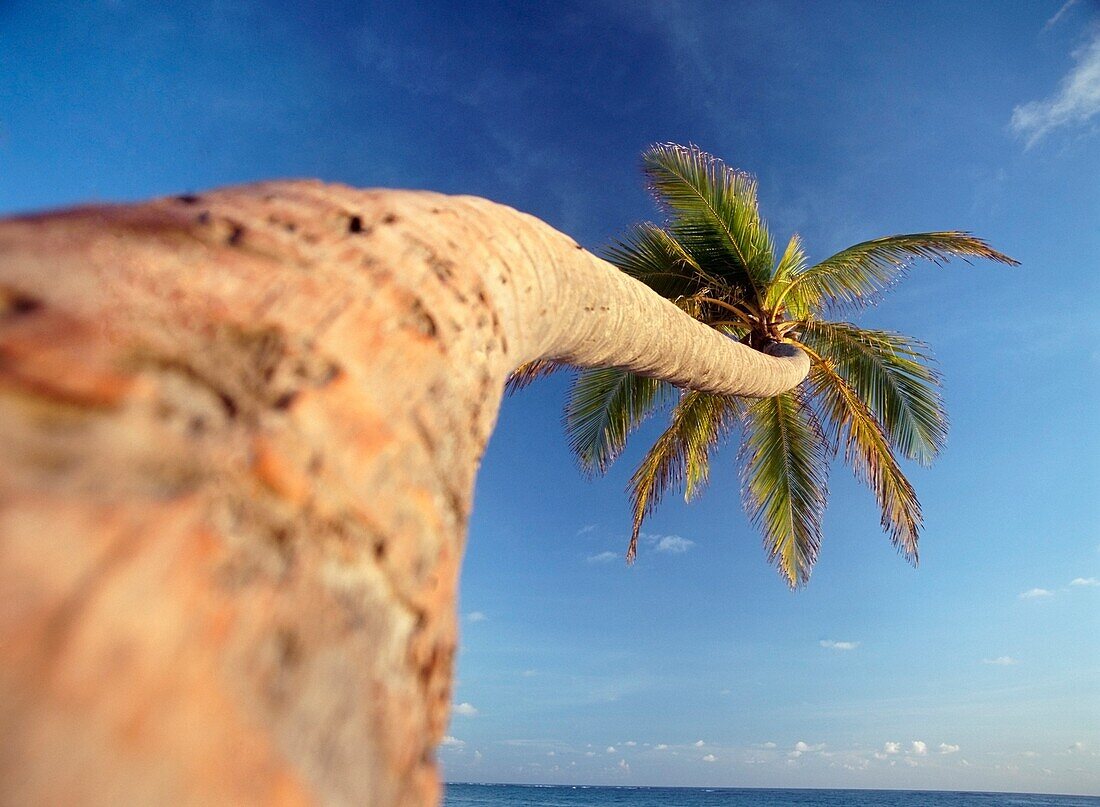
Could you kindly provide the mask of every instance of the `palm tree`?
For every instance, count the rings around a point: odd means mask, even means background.
[[[635,518],[627,558],[633,562],[643,521],[670,489],[681,486],[689,502],[706,487],[712,455],[724,439],[739,429],[743,504],[748,515],[762,533],[767,555],[793,588],[806,584],[819,551],[830,460],[843,448],[844,460],[877,497],[882,526],[901,553],[915,565],[922,519],[919,501],[898,457],[928,465],[946,441],[947,420],[928,346],[907,336],[830,319],[831,314],[858,311],[890,289],[916,259],[941,263],[955,257],[988,259],[1014,265],[1015,261],[968,233],[954,231],[893,235],[856,244],[812,265],[795,234],[777,259],[773,240],[759,211],[755,180],[697,148],[663,143],[643,154],[644,170],[653,196],[669,217],[667,225],[639,224],[606,252],[609,261],[711,328],[763,352],[785,343],[803,350],[812,359],[808,379],[787,393],[756,399],[686,390],[620,368],[580,371],[569,394],[565,419],[570,445],[584,471],[604,474],[624,448],[628,435],[652,414],[672,403],[669,425],[644,456],[628,484]],[[519,369],[510,382],[513,390],[556,368],[545,360]]]

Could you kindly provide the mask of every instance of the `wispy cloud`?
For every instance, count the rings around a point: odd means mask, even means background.
[[[1078,0],[1067,0],[1059,9],[1044,25],[1044,30],[1050,29],[1060,21],[1073,6],[1077,4]]]
[[[717,757],[713,754],[708,754],[702,757],[702,761],[708,763],[713,763],[717,761]]]
[[[468,702],[463,702],[453,706],[453,713],[458,716],[471,717],[478,715],[478,709]]]
[[[696,544],[695,542],[677,535],[658,536],[654,546],[655,551],[673,554],[679,554],[687,551]]]
[[[1049,133],[1060,128],[1085,124],[1100,112],[1100,28],[1097,28],[1090,42],[1073,52],[1075,65],[1063,79],[1057,93],[1045,99],[1030,102],[1015,107],[1012,114],[1010,126],[1017,135],[1025,138],[1027,146],[1031,147]],[[1066,10],[1068,4],[1051,19],[1052,24]]]
[[[1018,660],[1010,656],[1005,655],[994,658],[987,658],[982,660],[983,664],[1002,666],[1009,666],[1017,664]]]
[[[1083,587],[1095,587],[1100,586],[1100,579],[1095,577],[1083,578],[1079,577],[1074,579],[1070,582],[1070,586]]]
[[[1033,588],[1019,594],[1018,599],[1039,599],[1048,598],[1054,596],[1054,592],[1041,588]]]
[[[488,618],[485,613],[478,611],[474,611],[467,614],[465,618],[468,622],[475,623],[484,621]]]
[[[589,556],[587,558],[587,563],[607,563],[616,560],[621,556],[618,553],[610,551],[605,551],[598,554]]]
[[[956,744],[941,743],[938,747],[939,753],[944,755],[956,753],[960,750],[960,746]]]
[[[450,735],[446,735],[440,744],[444,747],[462,748],[466,742]]]
[[[818,643],[821,647],[840,651],[848,651],[856,649],[860,643],[851,641],[837,641],[829,639],[831,640],[822,640]]]

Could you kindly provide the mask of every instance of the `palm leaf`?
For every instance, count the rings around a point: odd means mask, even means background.
[[[886,331],[863,329],[849,323],[810,320],[804,327],[800,340],[822,356],[832,360],[837,371],[873,413],[892,444],[905,458],[929,465],[943,448],[947,438],[948,420],[943,400],[938,391],[940,380],[927,345],[903,335]]]
[[[811,390],[821,405],[830,426],[829,435],[836,445],[845,445],[845,459],[858,478],[872,488],[882,512],[881,523],[896,547],[913,563],[917,563],[919,533],[922,522],[921,507],[912,486],[901,470],[891,451],[886,436],[871,411],[856,392],[829,363],[815,360],[810,381]]]
[[[752,292],[754,302],[760,303],[771,272],[774,255],[770,235],[759,213],[755,180],[748,174],[729,168],[719,160],[697,148],[661,143],[652,147],[643,154],[643,167],[655,199],[671,215],[670,230],[677,240],[700,266],[709,273],[720,276],[726,283]]]
[[[659,436],[634,473],[628,486],[634,511],[634,524],[627,555],[628,563],[636,557],[638,537],[644,520],[653,510],[670,487],[684,484],[686,499],[690,500],[700,493],[709,479],[709,454],[737,422],[745,408],[744,399],[730,396],[721,396],[695,391],[685,391],[673,410],[668,428]]]
[[[983,240],[965,232],[949,231],[886,236],[854,245],[797,274],[783,297],[794,317],[801,317],[812,311],[828,306],[862,307],[874,301],[903,277],[910,264],[917,260],[927,260],[940,265],[955,257],[988,259],[1011,265],[1018,265],[1017,261],[993,249]]]
[[[604,257],[628,275],[644,283],[663,297],[674,299],[695,294],[705,285],[713,285],[722,281],[707,274],[676,239],[657,225],[647,222],[633,227],[623,239],[616,241],[603,251]]]
[[[565,369],[568,365],[562,364],[552,360],[538,359],[526,363],[515,369],[508,377],[505,388],[506,394],[513,394],[525,388],[538,379],[551,375],[560,370]]]
[[[590,474],[605,473],[621,452],[630,432],[635,428],[659,406],[673,388],[670,384],[616,368],[582,370],[571,388],[565,410],[565,424],[570,446],[582,468]]]
[[[800,389],[777,396],[760,399],[748,407],[744,420],[745,434],[741,452],[742,476],[742,492],[745,508],[753,523],[762,531],[769,561],[775,563],[792,588],[806,584],[820,548],[822,521],[827,499],[828,447],[821,425]]]
[[[780,302],[796,276],[805,269],[807,260],[799,234],[793,234],[784,252],[776,266],[774,273],[765,295],[765,307],[773,311],[777,310]]]

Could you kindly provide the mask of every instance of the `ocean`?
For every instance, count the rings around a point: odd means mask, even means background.
[[[563,807],[709,807],[727,806],[746,807],[998,807],[1002,805],[1018,807],[1100,807],[1100,797],[1024,794],[932,791],[770,789],[682,788],[508,785],[487,784],[447,784],[444,807]]]

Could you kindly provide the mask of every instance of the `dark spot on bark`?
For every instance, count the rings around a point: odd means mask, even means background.
[[[284,393],[278,396],[273,403],[273,408],[280,411],[284,411],[289,409],[300,393],[296,390],[292,390]]]
[[[244,227],[237,224],[233,224],[226,239],[227,246],[237,246],[242,242],[244,235]]]
[[[437,327],[435,321],[422,304],[418,301],[413,301],[409,313],[405,319],[406,325],[410,327],[421,335],[431,338],[435,337],[437,333]]]
[[[396,214],[391,212],[386,214],[382,219],[382,223],[390,225],[396,223],[399,219]]]
[[[354,234],[362,233],[364,228],[361,216],[355,215],[349,218],[348,227],[348,232]]]
[[[210,223],[211,215],[209,211],[204,211],[199,213],[196,219],[197,223],[204,226]]]
[[[41,309],[44,305],[42,301],[24,292],[12,291],[5,293],[4,289],[0,289],[0,312],[12,316],[21,316],[31,314]]]
[[[438,214],[442,212],[441,209],[437,207],[433,207],[431,210],[432,215],[433,214]]]
[[[375,541],[373,548],[374,556],[377,561],[382,561],[385,557],[387,549],[386,542],[380,539]]]
[[[199,196],[191,194],[181,194],[176,197],[177,201],[183,204],[189,205],[198,203],[200,200]]]
[[[297,633],[290,629],[281,629],[277,635],[277,641],[279,661],[280,665],[287,668],[292,668],[298,665],[302,657],[302,650],[301,641]]]
[[[193,436],[200,436],[206,429],[206,422],[204,418],[200,416],[193,416],[188,423],[188,431]]]
[[[312,475],[316,475],[320,473],[323,467],[323,458],[320,453],[316,453],[311,456],[307,466],[308,473]]]
[[[238,413],[238,408],[237,404],[234,400],[228,393],[218,390],[217,394],[229,418],[235,418]]]

